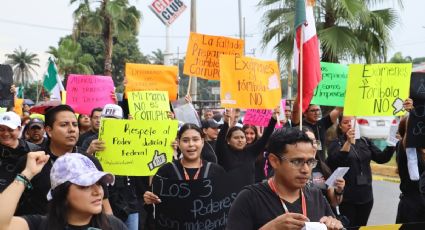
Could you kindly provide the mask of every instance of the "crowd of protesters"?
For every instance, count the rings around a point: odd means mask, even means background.
[[[411,180],[408,174],[406,152],[404,141],[407,130],[406,118],[402,118],[399,128],[399,143],[395,146],[388,146],[382,151],[368,138],[355,139],[355,130],[352,126],[353,117],[343,116],[343,108],[335,108],[328,114],[322,114],[320,106],[310,105],[301,117],[296,103],[284,107],[285,119],[279,119],[280,107],[275,109],[267,127],[263,129],[253,125],[243,125],[242,111],[238,109],[226,110],[220,112],[208,109],[202,111],[200,125],[188,123],[182,125],[172,146],[176,150],[173,161],[160,167],[156,175],[165,178],[180,180],[193,180],[212,177],[247,165],[249,172],[244,175],[250,182],[238,195],[230,210],[226,229],[300,229],[308,222],[321,222],[329,229],[366,225],[373,205],[371,160],[381,164],[389,161],[396,151],[401,193],[396,223],[425,222],[424,207],[421,202],[422,196],[419,180]],[[161,202],[160,197],[152,192],[150,177],[117,176],[104,172],[99,161],[95,156],[96,152],[105,150],[105,143],[99,139],[100,120],[104,118],[131,119],[125,104],[108,104],[101,108],[94,108],[90,114],[76,116],[75,112],[69,105],[60,105],[46,109],[44,116],[35,116],[25,119],[11,111],[0,114],[0,229],[120,229],[154,229],[153,205]],[[342,178],[337,178],[334,184],[330,186],[324,183],[338,167],[349,167],[348,173]],[[419,173],[424,171],[423,149],[417,149]],[[335,139],[326,140],[326,132],[334,126]],[[406,99],[404,106],[407,111],[414,109],[412,100]],[[276,124],[282,124],[282,128],[276,128]],[[301,122],[304,129],[298,129]]]

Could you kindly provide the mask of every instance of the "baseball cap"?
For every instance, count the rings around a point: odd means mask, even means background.
[[[106,104],[103,109],[101,115],[101,117],[109,117],[119,119],[123,119],[123,111],[121,107],[115,104]]]
[[[50,174],[51,189],[47,195],[47,199],[50,200],[52,199],[51,191],[62,184],[66,182],[70,182],[77,185],[82,186],[90,186],[96,183],[100,180],[105,183],[111,184],[114,183],[114,176],[110,173],[99,171],[91,160],[86,156],[82,154],[78,153],[66,153],[66,154],[58,158],[54,163],[51,169]]]
[[[208,120],[204,120],[200,123],[202,123],[202,128],[206,129],[207,128],[219,128],[220,124],[219,124],[213,119],[206,119]]]
[[[0,115],[0,125],[3,125],[8,127],[12,129],[16,129],[16,128],[21,126],[21,119],[19,115],[14,112],[9,111]]]
[[[35,126],[40,127],[38,128],[43,128],[44,126],[44,121],[38,118],[32,118],[28,124],[28,127],[31,128]]]

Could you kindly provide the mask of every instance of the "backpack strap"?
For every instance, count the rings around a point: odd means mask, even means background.
[[[179,171],[177,167],[174,162],[171,162],[171,163],[176,174],[179,180],[183,180],[182,176]]]
[[[209,171],[211,166],[211,162],[207,162],[206,168],[204,174],[203,179],[204,177],[204,179],[208,177]]]

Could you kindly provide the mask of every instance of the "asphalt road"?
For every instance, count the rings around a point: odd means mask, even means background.
[[[367,225],[375,225],[394,224],[395,222],[397,212],[397,208],[399,200],[399,196],[400,192],[398,183],[383,181],[373,181],[374,205]]]

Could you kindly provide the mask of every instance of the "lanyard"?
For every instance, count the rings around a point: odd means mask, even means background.
[[[274,181],[274,177],[273,177],[268,180],[268,183],[271,189],[279,198],[281,202],[283,208],[285,212],[285,213],[289,213],[289,211],[285,203],[284,204],[284,200],[279,194],[277,188]],[[303,192],[301,188],[301,196],[302,210],[302,214],[305,216],[307,216],[307,211],[305,198]]]
[[[181,163],[183,168],[185,180],[190,180],[190,178],[183,164],[182,160],[180,160]],[[202,161],[201,159],[200,166],[195,174],[193,179],[195,180],[198,179],[199,174],[203,164],[202,165]]]

